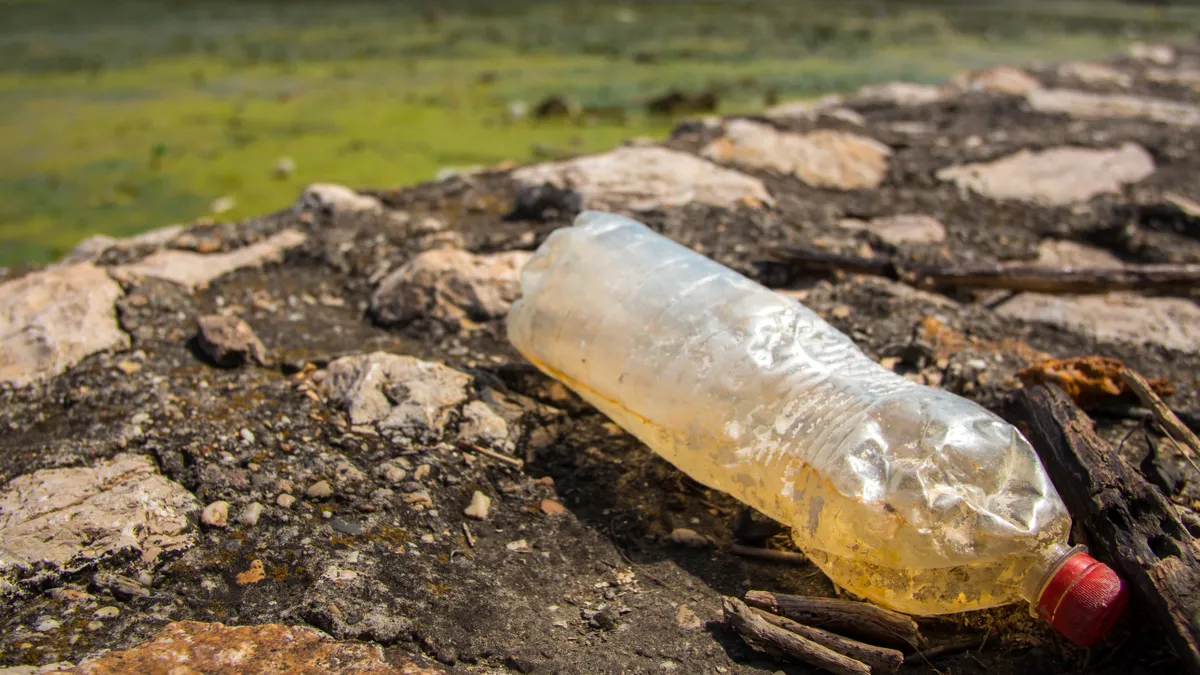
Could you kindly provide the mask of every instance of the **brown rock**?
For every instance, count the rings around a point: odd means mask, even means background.
[[[1089,200],[1099,194],[1118,192],[1123,185],[1140,181],[1154,172],[1154,160],[1144,148],[1132,143],[1127,143],[1116,149],[1104,150],[1070,147],[1053,148],[1038,152],[1023,150],[990,163],[970,164],[948,167],[937,172],[938,178],[995,199],[1021,200],[1051,205],[1058,205]]]
[[[762,181],[736,171],[720,167],[689,154],[660,147],[622,147],[609,152],[560,162],[534,165],[515,170],[511,175],[518,184],[518,200],[528,202],[546,185],[572,193],[577,210],[590,209],[631,212],[677,207],[692,203],[729,208],[739,204],[760,205],[774,203]]]
[[[554,500],[548,499],[543,499],[540,504],[540,508],[543,513],[550,516],[556,516],[566,513],[566,508],[560,503]]]
[[[96,559],[128,549],[140,551],[144,561],[153,561],[162,551],[185,549],[194,543],[193,529],[186,515],[199,510],[199,505],[188,490],[159,474],[155,465],[145,457],[125,454],[89,467],[44,470],[18,477],[9,482],[0,496],[0,589],[6,586],[5,576],[44,563],[61,572],[74,571]]]
[[[131,672],[150,675],[247,675],[258,673],[293,673],[309,675],[435,675],[444,671],[425,668],[408,661],[386,663],[380,646],[336,641],[313,629],[272,624],[232,627],[221,624],[185,621],[168,624],[154,639],[130,649],[110,652],[67,671],[76,675],[126,675]]]
[[[266,364],[266,351],[264,345],[245,321],[234,316],[216,315],[208,315],[200,318],[196,344],[212,363],[221,367],[234,367],[250,361],[260,364]]]
[[[264,566],[261,560],[256,559],[251,561],[249,568],[245,571],[236,575],[236,583],[240,585],[245,585],[260,582],[266,577]]]
[[[704,148],[700,153],[709,159],[794,175],[804,182],[815,187],[849,190],[877,187],[885,177],[890,148],[867,137],[842,131],[820,130],[805,134],[782,132],[769,125],[751,121],[735,119],[726,124],[723,135]]]
[[[129,338],[118,326],[114,304],[122,295],[121,289],[104,271],[88,262],[36,272],[0,285],[0,381],[22,386],[60,374],[86,357],[98,352],[129,347]]]
[[[422,253],[383,279],[371,299],[371,310],[376,319],[387,324],[404,323],[422,317],[432,318],[457,327],[504,316],[520,294],[519,271],[532,255],[528,252],[516,251],[492,255],[476,255],[457,249],[437,249]]]
[[[137,262],[119,266],[113,269],[114,274],[126,277],[146,276],[175,282],[191,290],[203,288],[217,278],[236,270],[279,261],[285,252],[304,243],[308,237],[297,230],[288,229],[280,232],[260,242],[226,253],[203,254],[176,250],[160,251]]]

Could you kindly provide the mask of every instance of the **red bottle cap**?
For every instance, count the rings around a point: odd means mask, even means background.
[[[1066,560],[1054,575],[1042,593],[1037,605],[1038,613],[1063,635],[1079,646],[1089,646],[1108,632],[1126,607],[1128,600],[1128,589],[1122,579],[1109,567],[1084,553],[1077,553]]]

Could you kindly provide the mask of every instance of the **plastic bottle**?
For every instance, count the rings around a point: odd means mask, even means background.
[[[1069,515],[1030,445],[1015,428],[972,401],[909,381],[874,362],[843,335],[802,304],[774,292],[626,217],[586,211],[569,227],[553,232],[521,272],[522,297],[508,315],[508,339],[531,362],[569,387],[688,475],[790,526],[796,545],[837,584],[864,598],[912,615],[945,614],[1024,601],[1074,642],[1088,645],[1108,630],[1124,607],[1128,592],[1118,576],[1079,548],[1068,547]]]

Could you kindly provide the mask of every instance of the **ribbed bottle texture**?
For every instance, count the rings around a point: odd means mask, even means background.
[[[685,473],[791,526],[796,544],[839,585],[886,606],[916,614],[940,614],[1037,599],[1038,583],[1066,556],[1069,516],[1031,447],[1014,428],[972,401],[910,382],[875,363],[814,312],[624,217],[592,212],[582,214],[574,226],[554,232],[522,271],[522,296],[507,319],[510,341],[533,363],[568,386]]]

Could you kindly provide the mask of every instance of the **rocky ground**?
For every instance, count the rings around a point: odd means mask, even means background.
[[[805,276],[767,259],[770,246],[792,244],[859,255],[890,254],[925,262],[1039,260],[1056,266],[1200,261],[1200,51],[1140,45],[1113,62],[975,72],[938,87],[896,84],[743,118],[684,123],[665,144],[634,142],[605,154],[505,171],[471,174],[397,191],[357,192],[334,185],[314,186],[288,211],[234,224],[193,223],[124,240],[92,238],[55,266],[0,275],[0,596],[0,672],[164,672],[168,662],[200,672],[464,673],[805,672],[752,651],[720,623],[720,597],[756,588],[811,594],[838,593],[815,567],[746,560],[728,552],[737,503],[695,484],[520,358],[504,339],[504,314],[519,292],[516,271],[541,240],[583,208],[616,209],[811,306],[888,367],[1000,409],[1021,368],[1049,357],[1106,355],[1174,384],[1173,408],[1200,411],[1200,312],[1195,293],[1073,296],[915,288],[883,278]],[[920,622],[931,645],[987,634],[986,649],[904,667],[909,671],[957,673],[1172,672],[1179,665],[1137,602],[1109,638],[1089,650],[1075,649],[1017,607]],[[1099,430],[1170,494],[1191,523],[1200,493],[1173,450],[1139,416],[1111,407],[1096,413]]]

